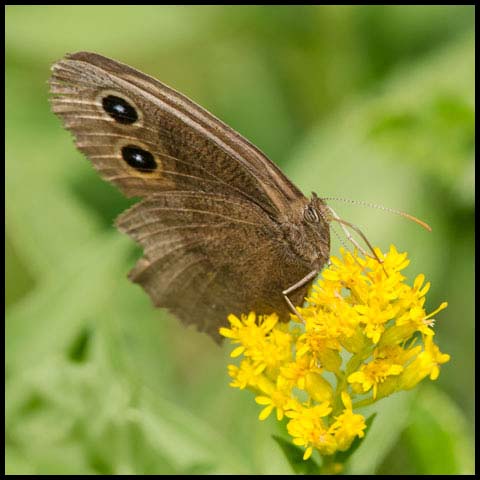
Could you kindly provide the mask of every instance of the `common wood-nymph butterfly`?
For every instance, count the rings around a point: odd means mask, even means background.
[[[328,259],[330,250],[329,207],[314,194],[310,200],[256,147],[228,126],[181,94],[152,78],[128,66],[94,53],[80,52],[67,56],[53,65],[50,82],[53,110],[74,135],[77,148],[89,158],[102,177],[115,185],[128,197],[141,197],[141,201],[120,215],[115,224],[143,247],[144,255],[129,274],[130,279],[144,288],[156,306],[167,308],[184,323],[192,324],[219,340],[218,328],[226,323],[228,314],[255,311],[259,313],[277,312],[283,320],[289,320],[289,308],[302,302],[309,285]]]

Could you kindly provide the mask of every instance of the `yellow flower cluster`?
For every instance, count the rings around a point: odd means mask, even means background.
[[[304,460],[309,458],[315,448],[324,456],[349,449],[355,437],[363,438],[366,426],[364,417],[354,411],[396,391],[412,388],[425,377],[435,380],[439,374],[439,365],[449,361],[449,355],[441,353],[433,340],[433,316],[448,305],[444,303],[430,315],[424,310],[425,296],[430,286],[423,275],[418,275],[410,287],[401,272],[409,263],[406,253],[400,253],[392,246],[387,254],[375,249],[378,260],[341,250],[341,258],[332,257],[330,266],[323,271],[322,278],[310,289],[306,307],[298,309],[304,322],[293,316],[290,324],[279,322],[276,314],[258,316],[252,312],[239,318],[229,315],[230,328],[221,328],[219,333],[237,345],[230,357],[242,357],[240,364],[228,366],[232,387],[251,389],[257,393],[256,402],[264,407],[258,416],[262,421],[275,409],[278,420],[287,417],[287,429],[295,444],[305,448]]]

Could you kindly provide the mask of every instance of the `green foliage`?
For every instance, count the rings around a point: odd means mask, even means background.
[[[442,351],[453,355],[436,382],[416,392],[391,396],[378,404],[378,414],[366,438],[349,461],[349,473],[432,474],[473,473],[472,432],[473,416],[474,190],[474,9],[468,6],[6,6],[6,472],[10,474],[232,473],[239,474],[283,474],[292,470],[270,437],[274,422],[258,422],[258,408],[251,396],[228,388],[226,351],[153,308],[147,296],[125,278],[139,254],[130,241],[111,227],[115,216],[129,204],[117,191],[98,178],[49,109],[46,84],[51,63],[70,51],[91,50],[119,59],[149,73],[193,98],[257,144],[307,193],[372,201],[417,215],[433,226],[432,234],[384,212],[330,202],[343,217],[358,224],[373,243],[385,249],[391,242],[410,253],[409,275],[424,272],[432,282],[430,308],[447,299],[450,307],[439,316],[436,339]]]

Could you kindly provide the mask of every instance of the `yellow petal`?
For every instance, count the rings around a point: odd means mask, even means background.
[[[269,397],[263,396],[258,396],[256,397],[255,398],[255,402],[261,405],[267,405],[271,404],[271,400]]]
[[[239,356],[244,352],[245,348],[244,346],[239,346],[232,351],[230,355],[233,358],[235,358]]]
[[[303,460],[305,460],[309,459],[312,454],[313,450],[313,449],[311,446],[307,448],[303,456]]]
[[[228,316],[228,320],[232,326],[234,326],[238,328],[242,327],[242,323],[235,315],[231,314]]]
[[[264,420],[269,416],[273,409],[274,408],[273,405],[269,405],[262,410],[259,415],[259,420],[263,421]]]

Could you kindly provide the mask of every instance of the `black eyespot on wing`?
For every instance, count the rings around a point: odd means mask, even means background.
[[[152,172],[157,168],[157,164],[152,154],[149,152],[143,149],[133,145],[123,146],[122,151],[122,156],[126,163],[137,170],[143,172]]]
[[[105,112],[117,122],[123,124],[131,124],[135,123],[138,119],[138,114],[136,110],[129,102],[122,98],[117,96],[112,95],[108,95],[102,99],[102,105]]]

